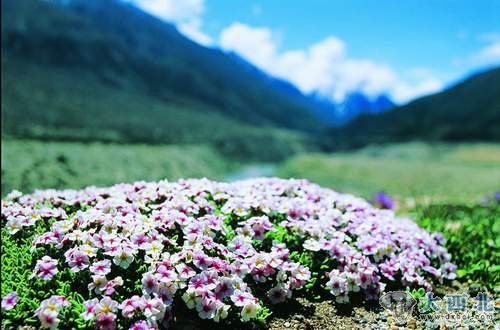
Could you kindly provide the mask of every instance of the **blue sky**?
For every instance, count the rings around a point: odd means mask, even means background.
[[[500,1],[494,0],[434,0],[407,0],[401,1],[351,0],[347,1],[319,0],[298,1],[292,0],[133,0],[142,8],[159,17],[175,23],[182,33],[194,40],[210,47],[218,47],[228,51],[234,51],[268,73],[290,81],[306,93],[317,91],[330,98],[341,101],[348,92],[359,90],[374,96],[381,93],[388,93],[397,101],[402,103],[418,96],[437,91],[475,71],[491,66],[500,64]]]

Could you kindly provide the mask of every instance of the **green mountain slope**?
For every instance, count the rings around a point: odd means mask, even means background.
[[[406,105],[398,107],[386,113],[375,115],[363,115],[341,128],[328,130],[323,141],[329,149],[357,147],[371,143],[382,143],[386,142],[416,140],[439,141],[500,141],[500,67],[498,67],[475,75],[440,93],[420,98]]]
[[[53,2],[30,0],[4,0],[2,6],[2,111],[4,134],[36,138],[161,143],[211,143],[224,150],[250,149],[249,144],[261,141],[279,145],[289,144],[282,152],[288,152],[307,141],[304,133],[293,132],[288,129],[303,131],[313,130],[318,124],[305,104],[297,101],[273,86],[276,80],[256,70],[233,56],[195,44],[178,33],[174,27],[147,14],[128,4],[115,0],[90,1],[74,0],[63,6]]]

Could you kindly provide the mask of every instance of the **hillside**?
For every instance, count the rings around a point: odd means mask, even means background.
[[[327,149],[348,148],[357,147],[372,143],[394,142],[411,140],[444,141],[500,141],[500,67],[498,67],[472,76],[440,93],[420,98],[406,105],[394,108],[390,111],[381,114],[360,116],[342,128],[327,130],[323,141]]]
[[[89,1],[73,0],[66,5],[36,0],[2,0],[2,100],[3,134],[29,138],[161,143],[192,143],[209,142],[223,149],[246,149],[248,145],[239,145],[238,137],[245,137],[245,144],[268,140],[270,144],[285,145],[307,143],[304,134],[291,131],[311,131],[319,125],[304,102],[297,101],[273,86],[280,82],[243,64],[237,59],[218,50],[202,47],[179,34],[174,27],[149,15],[130,5],[117,0]]]

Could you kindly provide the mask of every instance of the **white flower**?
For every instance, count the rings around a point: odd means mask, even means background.
[[[10,235],[14,235],[16,233],[21,229],[22,225],[18,219],[13,217],[11,217],[7,222],[6,224],[8,231]]]
[[[103,297],[96,306],[95,310],[97,315],[98,314],[104,314],[113,313],[117,310],[119,303],[113,300],[109,297]]]
[[[217,322],[218,322],[223,319],[227,318],[229,309],[230,309],[230,305],[229,305],[222,303],[219,302],[217,305],[216,312],[215,311],[214,321]]]
[[[119,249],[115,255],[114,254],[113,262],[117,265],[122,268],[127,269],[134,259],[134,257],[131,252],[127,249]]]
[[[308,250],[313,251],[320,251],[321,247],[319,242],[316,240],[312,239],[308,239],[303,243],[303,247]]]
[[[247,302],[243,307],[240,314],[243,321],[245,322],[256,317],[257,312],[259,308],[259,307],[255,302],[251,301],[252,302]]]

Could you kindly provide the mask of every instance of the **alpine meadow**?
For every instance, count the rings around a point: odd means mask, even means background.
[[[500,285],[500,57],[499,3],[491,0],[446,2],[336,1],[301,1],[148,0],[3,0],[1,4],[1,110],[2,114],[1,229],[1,329],[497,329]]]

